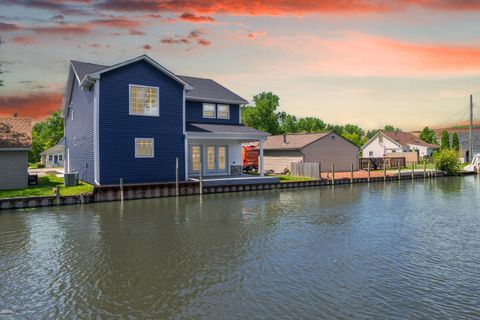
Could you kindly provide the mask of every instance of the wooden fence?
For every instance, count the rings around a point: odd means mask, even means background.
[[[413,163],[417,164],[419,159],[419,156],[418,152],[414,151],[415,152],[402,152],[390,153],[386,153],[385,157],[390,158],[405,158],[406,163],[409,164]]]
[[[309,177],[315,179],[321,179],[320,174],[320,170],[322,170],[319,163],[311,163],[295,162],[291,162],[290,165],[290,171],[292,176],[298,176]]]
[[[371,170],[383,169],[385,165],[387,169],[400,168],[406,166],[406,157],[387,157],[383,158],[359,158],[359,170],[366,170],[370,167]]]

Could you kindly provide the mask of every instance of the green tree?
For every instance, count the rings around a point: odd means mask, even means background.
[[[448,132],[445,129],[442,133],[441,138],[441,144],[440,149],[443,150],[450,149],[450,141]]]
[[[41,122],[37,123],[33,126],[32,135],[32,149],[30,153],[29,158],[31,162],[35,162],[40,160],[40,153],[49,148],[55,145],[63,138],[64,134],[64,119],[60,117],[60,112],[53,112],[48,118]]]
[[[254,106],[247,106],[242,109],[242,122],[248,126],[273,134],[278,134],[280,131],[279,119],[278,118],[277,109],[279,105],[279,97],[271,92],[263,92],[253,97]]]
[[[452,150],[448,149],[443,149],[438,152],[434,154],[433,158],[437,168],[438,169],[454,175],[458,174],[460,171],[460,162],[457,151]]]
[[[457,132],[454,132],[452,138],[452,149],[458,152],[459,150],[459,138]]]
[[[366,137],[369,139],[373,138],[379,131],[382,131],[379,129],[375,129],[367,131]]]
[[[296,117],[285,112],[279,112],[278,117],[280,125],[280,133],[294,133],[298,132],[298,121]]]
[[[401,132],[402,130],[391,125],[385,125],[383,131],[388,132]]]
[[[326,125],[325,122],[318,118],[314,117],[307,117],[303,118],[298,119],[298,131],[300,132],[304,132],[309,133],[318,132],[322,131],[326,129]]]
[[[436,136],[435,131],[427,127],[425,127],[421,132],[419,138],[420,136],[420,139],[427,143],[433,144],[437,144]]]

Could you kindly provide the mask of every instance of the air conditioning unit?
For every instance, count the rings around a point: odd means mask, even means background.
[[[74,186],[78,185],[78,173],[74,172],[75,173],[65,173],[64,176],[64,186],[67,187]]]

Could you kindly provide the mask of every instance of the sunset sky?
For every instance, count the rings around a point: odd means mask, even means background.
[[[60,108],[70,59],[103,64],[112,64],[146,53],[167,68],[178,74],[211,78],[225,85],[248,100],[261,91],[272,91],[280,97],[281,110],[300,116],[317,116],[330,123],[340,124],[351,123],[370,129],[389,123],[407,130],[420,129],[425,125],[440,126],[453,121],[465,120],[470,93],[475,93],[475,101],[480,103],[480,0],[412,0],[384,1],[378,0],[260,1],[252,0],[202,1],[50,0],[0,0],[0,33],[3,43],[0,47],[0,58],[5,86],[0,88],[0,115],[16,113],[39,119]]]

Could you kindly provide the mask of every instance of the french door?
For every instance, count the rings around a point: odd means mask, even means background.
[[[225,145],[190,145],[190,158],[189,156],[190,164],[190,173],[195,174],[199,174],[201,169],[203,174],[207,175],[224,174],[228,172],[228,147]]]
[[[228,172],[228,167],[227,162],[228,164],[227,153],[228,147],[224,145],[206,145],[206,172],[209,174],[220,174]]]

